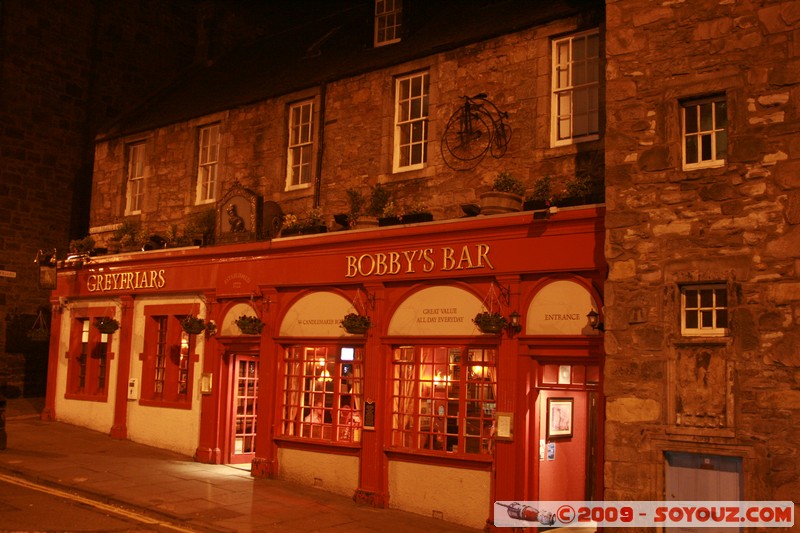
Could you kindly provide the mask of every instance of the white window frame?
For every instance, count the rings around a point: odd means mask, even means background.
[[[681,287],[681,332],[683,336],[698,336],[715,337],[728,335],[730,322],[729,291],[725,284],[715,283],[711,284],[685,285]],[[698,292],[695,298],[686,297],[689,292]],[[720,302],[720,293],[724,294],[724,302]],[[702,296],[703,292],[707,295],[706,302]],[[695,316],[691,320],[690,316]]]
[[[126,203],[125,215],[129,215],[138,214],[142,212],[144,193],[144,185],[146,170],[146,143],[143,141],[129,144],[127,148],[128,159],[127,164]]]
[[[712,97],[682,102],[681,109],[683,170],[691,170],[705,168],[713,168],[724,166],[727,153],[727,129],[728,125],[727,104],[724,95],[717,95]],[[694,156],[689,163],[690,153]]]
[[[599,29],[595,29],[552,40],[551,135],[551,146],[559,146],[599,139],[600,123],[600,88],[601,66]],[[596,55],[592,56],[588,55],[590,41],[595,41]],[[576,96],[583,95],[582,99]]]
[[[401,40],[400,33],[402,22],[402,0],[375,0],[374,39],[374,46],[377,47],[399,42]]]
[[[395,124],[393,170],[397,172],[422,169],[427,162],[429,73],[426,71],[395,78]]]
[[[196,205],[205,204],[216,202],[216,194],[219,162],[220,142],[220,124],[212,124],[200,128],[198,132],[198,148],[199,148],[196,193]]]
[[[314,146],[315,140],[314,129],[315,125],[313,100],[307,100],[290,105],[288,115],[288,138],[286,184],[286,191],[310,187],[314,178]]]

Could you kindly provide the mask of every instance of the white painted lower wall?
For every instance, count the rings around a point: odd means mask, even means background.
[[[107,402],[103,402],[69,399],[65,398],[67,386],[68,364],[67,354],[69,349],[70,328],[73,316],[68,308],[63,310],[59,339],[59,344],[55,401],[55,416],[58,421],[67,423],[105,433],[110,432],[114,416],[114,401],[118,371],[118,365],[119,335],[112,335],[109,351],[114,354],[114,359],[108,360],[109,369]],[[101,302],[97,305],[107,310],[117,310],[113,303]],[[118,320],[119,315],[115,315]]]
[[[279,477],[284,480],[318,488],[352,498],[358,486],[359,472],[359,461],[358,457],[280,448],[278,455],[280,473]]]
[[[205,344],[203,335],[198,335],[196,350],[200,360],[194,363],[193,382],[193,395],[191,409],[183,409],[143,406],[138,403],[138,399],[127,400],[127,436],[132,441],[160,448],[172,450],[187,456],[194,456],[199,440],[201,409],[200,381]],[[68,374],[68,360],[66,356],[69,346],[72,315],[67,307],[61,322],[55,401],[55,414],[57,420],[109,434],[114,422],[114,410],[119,370],[119,334],[112,335],[109,349],[115,357],[109,360],[108,394],[106,402],[65,399]],[[143,305],[186,303],[196,304],[201,317],[205,309],[196,298],[176,297],[138,298],[134,305],[134,328],[132,339],[129,376],[136,379],[141,387],[142,363],[139,356],[144,350],[143,344],[145,321],[143,314]],[[113,300],[99,300],[84,303],[90,306],[96,306],[115,311],[116,319],[122,319]],[[118,385],[127,388],[127,382]]]
[[[430,517],[435,516],[447,521],[461,524],[470,527],[484,529],[492,504],[490,500],[490,472],[397,461],[389,461],[389,499],[390,507],[419,514]]]
[[[205,335],[196,335],[196,349],[199,359],[194,364],[192,377],[193,383],[191,409],[181,409],[140,405],[138,400],[127,400],[127,436],[132,441],[160,448],[168,449],[187,456],[194,456],[199,442],[201,411],[201,397],[199,383],[202,371],[205,343]],[[144,306],[152,305],[192,303],[197,306],[199,316],[205,315],[204,306],[195,299],[180,297],[165,297],[155,298],[138,298],[134,305],[134,330],[139,334],[134,334],[131,345],[130,378],[137,378],[140,389],[143,363],[139,356],[145,350],[143,345],[145,321],[144,314]]]

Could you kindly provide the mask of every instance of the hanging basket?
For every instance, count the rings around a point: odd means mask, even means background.
[[[498,334],[507,326],[508,322],[504,316],[497,312],[492,313],[488,312],[482,312],[477,314],[473,320],[474,323],[482,333],[491,334]]]
[[[46,341],[49,340],[50,334],[45,318],[41,309],[40,309],[36,319],[31,329],[26,333],[29,340],[36,342]]]
[[[260,334],[264,328],[264,324],[258,317],[254,316],[243,315],[235,320],[235,323],[243,334],[256,335]]]
[[[96,317],[94,320],[94,325],[101,333],[106,334],[112,334],[118,330],[120,326],[117,320],[111,317]]]
[[[191,315],[187,315],[181,322],[181,326],[186,333],[193,334],[200,334],[206,329],[206,325],[204,319]]]
[[[369,317],[365,315],[361,315],[354,313],[349,313],[341,320],[340,325],[347,333],[361,335],[365,334],[371,325],[371,321]]]

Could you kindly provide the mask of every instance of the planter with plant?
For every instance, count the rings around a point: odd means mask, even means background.
[[[429,211],[426,205],[421,202],[416,202],[406,209],[401,217],[402,223],[413,223],[428,222],[433,220],[433,215]]]
[[[112,334],[118,330],[120,326],[118,321],[112,317],[104,317],[96,317],[93,324],[101,333],[106,334]]]
[[[346,190],[349,208],[347,213],[334,214],[334,221],[345,229],[350,229],[357,226],[359,220],[362,215],[363,210],[366,203],[366,198],[359,190],[351,188]]]
[[[500,172],[494,180],[491,190],[480,195],[481,205],[481,214],[492,214],[516,212],[522,209],[523,198],[525,193],[525,188],[521,181],[507,172]]]
[[[402,222],[400,217],[396,206],[394,202],[390,200],[385,206],[381,215],[378,219],[378,226],[388,226],[400,224]]]
[[[256,316],[246,315],[242,315],[235,320],[235,323],[243,334],[256,335],[260,334],[264,327],[264,323]]]
[[[581,173],[566,184],[563,195],[558,204],[563,207],[572,206],[583,205],[603,202],[604,194],[602,179],[587,173]]]
[[[95,242],[94,238],[90,236],[87,236],[81,239],[71,240],[69,244],[70,254],[73,255],[91,255],[91,254],[95,248]]]
[[[355,313],[349,313],[344,316],[339,325],[347,332],[353,334],[365,334],[371,325],[371,321],[368,316]]]
[[[185,229],[185,235],[191,244],[200,246],[213,244],[215,240],[216,222],[216,210],[212,208],[199,211],[194,213],[190,216]]]
[[[367,199],[363,214],[359,219],[359,226],[361,227],[378,225],[378,219],[382,217],[386,209],[388,204],[393,202],[393,197],[391,191],[383,185],[379,183],[371,187],[370,193]]]
[[[550,176],[543,176],[535,182],[531,194],[527,196],[523,205],[523,210],[539,210],[546,209],[555,204],[555,198],[552,189],[552,180]]]
[[[485,311],[479,313],[474,317],[473,322],[482,333],[493,334],[498,334],[509,324],[506,318],[498,312],[493,312]]]
[[[302,234],[309,234],[322,233],[327,231],[327,226],[323,224],[322,215],[320,209],[311,209],[302,220],[295,215],[289,212],[283,216],[283,225],[281,229],[281,236],[287,236]]]
[[[196,335],[202,333],[206,329],[206,325],[204,319],[191,315],[187,315],[181,322],[181,326],[185,332]]]
[[[140,251],[148,239],[147,230],[137,221],[129,219],[124,219],[119,227],[116,229],[112,238],[112,242],[118,244],[119,250],[124,252],[129,251]]]

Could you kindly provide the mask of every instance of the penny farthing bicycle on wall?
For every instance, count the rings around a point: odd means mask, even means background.
[[[441,142],[441,152],[446,165],[455,170],[469,170],[476,167],[488,153],[495,158],[501,158],[506,152],[512,131],[510,126],[505,122],[508,118],[508,113],[500,111],[495,104],[488,100],[485,92],[472,96],[462,96],[464,103],[450,117],[445,127]]]

